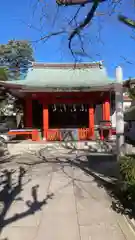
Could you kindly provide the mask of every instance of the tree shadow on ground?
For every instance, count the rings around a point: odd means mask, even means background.
[[[45,199],[41,200],[43,201],[38,201],[38,196],[37,192],[39,185],[33,186],[31,190],[31,193],[33,201],[28,200],[26,203],[26,204],[28,208],[27,210],[20,213],[15,213],[12,217],[8,218],[6,218],[6,214],[7,214],[14,200],[22,200],[24,199],[20,199],[18,196],[21,192],[23,189],[24,185],[22,182],[24,176],[26,172],[24,168],[22,167],[20,167],[17,182],[14,186],[12,183],[12,176],[15,172],[14,170],[10,171],[9,170],[5,170],[3,173],[3,179],[5,180],[2,180],[0,186],[2,190],[0,192],[0,233],[1,233],[3,228],[11,223],[23,218],[24,218],[29,215],[31,215],[40,210],[41,210],[42,206],[46,204],[48,199],[52,199],[53,195],[54,194],[48,194]]]
[[[22,190],[22,179],[25,173],[25,169],[21,167],[20,166],[19,172],[18,181],[16,186],[13,186],[12,183],[12,176],[15,172],[15,170],[5,170],[4,169],[1,183],[0,200],[1,205],[0,214],[0,233],[3,227],[3,222],[6,215],[11,205],[17,196]]]
[[[111,153],[115,150],[114,146],[116,146],[115,142],[113,141],[102,141],[98,139],[94,142],[98,145],[98,147],[94,144],[89,144],[90,141],[82,141],[80,142],[84,144],[83,145],[82,149],[80,149],[81,150],[84,152],[89,153],[102,153],[104,152],[109,153],[107,152]],[[65,149],[71,150],[70,151],[69,153],[73,153],[74,151],[79,150],[79,148],[78,150],[77,144],[78,146],[78,141],[72,141],[68,142],[65,142],[61,143],[61,146]],[[91,143],[93,142],[92,140]]]
[[[41,159],[46,163],[56,164],[60,164],[63,168],[67,164],[72,167],[76,167],[80,169],[88,175],[92,176],[95,182],[97,183],[98,187],[103,187],[111,198],[112,200],[111,208],[118,213],[122,214],[127,215],[131,218],[135,218],[135,212],[133,207],[133,203],[126,198],[125,194],[121,189],[121,183],[119,177],[120,176],[119,171],[119,165],[117,161],[116,155],[112,154],[96,153],[85,151],[84,150],[81,154],[77,154],[73,157],[69,157],[73,152],[66,155],[68,156],[64,156],[64,161],[62,155],[61,157],[49,158],[44,155],[45,156],[40,156],[40,161]]]
[[[72,151],[73,152],[69,152],[65,155],[56,157],[55,156],[51,157],[47,157],[44,151],[44,156],[43,153],[39,155],[39,159],[37,161],[33,162],[26,163],[24,162],[25,165],[30,165],[28,166],[35,165],[45,162],[44,163],[52,162],[50,163],[76,164],[75,163],[79,166],[78,167],[86,169],[90,169],[104,176],[112,178],[118,178],[119,173],[118,168],[118,164],[116,159],[116,155],[114,154],[97,153],[97,152],[84,151],[76,150],[76,152]],[[63,160],[64,157],[64,162]]]
[[[79,168],[84,171],[87,175],[89,175],[93,177],[95,182],[97,183],[98,187],[102,187],[105,188],[105,189],[112,200],[111,208],[118,213],[122,214],[123,215],[127,215],[131,218],[135,218],[135,210],[133,201],[129,199],[128,200],[126,195],[127,193],[122,190],[122,183],[120,180],[119,175],[120,177],[119,170],[119,165],[116,159],[115,155],[110,156],[104,155],[100,156],[100,155],[91,155],[87,156],[87,161],[84,162],[78,158],[74,161],[71,164]]]
[[[20,156],[20,154],[17,154],[12,156],[10,155],[5,156],[5,155],[1,157],[0,158],[0,164],[3,164],[11,162],[14,158]]]
[[[77,157],[72,161],[72,165],[77,167],[84,171],[87,174],[93,177],[95,182],[97,183],[98,187],[104,187],[111,198],[112,199],[112,203],[111,205],[112,209],[118,213],[123,214],[135,219],[135,204],[132,199],[127,198],[127,192],[123,190],[123,186],[122,188],[123,183],[120,179],[119,164],[116,155],[112,153],[114,152],[115,154],[115,145],[112,144],[112,151],[109,150],[110,154],[106,154],[102,152],[98,154],[98,149],[93,148],[92,146],[88,146],[87,142],[86,141],[87,150],[83,150],[82,152],[86,158],[87,160],[83,161],[81,156]],[[74,143],[69,146],[67,146],[69,145],[64,143],[64,147],[67,149],[71,149],[70,153],[68,154],[72,153],[77,150],[77,149]],[[104,145],[103,148],[106,152],[109,143],[107,142],[103,142],[100,146]]]
[[[133,209],[133,203],[126,198],[125,194],[121,190],[121,183],[119,177],[119,165],[116,158],[116,155],[112,154],[109,154],[93,152],[87,150],[85,151],[80,151],[75,148],[73,149],[65,155],[64,156],[54,157],[56,156],[51,157],[47,156],[45,152],[46,148],[42,148],[42,154],[41,152],[37,155],[37,159],[34,163],[33,161],[29,162],[21,162],[21,164],[26,165],[34,166],[34,165],[46,163],[50,163],[55,166],[57,164],[63,168],[68,165],[68,166],[75,167],[80,169],[88,175],[92,176],[95,182],[97,183],[98,187],[101,187],[106,188],[105,189],[112,200],[112,204],[111,205],[112,209],[121,214],[129,215],[131,218],[135,216]],[[27,213],[23,213],[19,216],[20,218],[24,217],[28,214],[32,214],[33,210],[31,209],[36,209],[35,205],[31,204],[28,203],[28,207],[32,206]],[[12,219],[12,221],[15,221],[19,218],[15,215]],[[39,207],[37,203],[38,208],[39,210]]]

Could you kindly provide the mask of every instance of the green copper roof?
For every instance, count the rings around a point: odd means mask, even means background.
[[[75,68],[73,64],[40,64],[36,63],[38,64],[34,64],[32,69],[30,69],[25,79],[23,80],[14,81],[10,81],[10,83],[27,87],[42,88],[84,88],[98,86],[103,86],[109,84],[113,82],[108,78],[106,70],[102,65],[98,63],[88,64],[76,64]]]

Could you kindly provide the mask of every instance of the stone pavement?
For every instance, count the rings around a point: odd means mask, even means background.
[[[0,165],[2,170],[7,169],[17,170],[13,172],[12,189],[7,191],[9,195],[14,188],[15,190],[10,197],[11,201],[7,200],[6,207],[7,209],[2,216],[1,222],[1,234],[0,239],[17,240],[89,240],[116,240],[135,239],[122,217],[114,212],[111,207],[111,201],[105,189],[99,185],[93,177],[79,165],[71,164],[74,160],[79,162],[88,160],[84,155],[78,157],[78,160],[75,159],[75,154],[69,154],[66,156],[61,154],[60,157],[51,156],[51,150],[45,163],[43,162],[35,156],[27,153],[22,154],[20,157],[14,157],[11,162],[3,163]],[[18,169],[20,166],[24,167],[26,171],[22,181],[22,188],[16,187],[18,184]],[[0,198],[1,204],[3,200]]]
[[[10,154],[14,155],[19,154],[26,152],[29,152],[41,149],[45,147],[46,148],[55,150],[55,154],[57,149],[65,149],[70,152],[72,151],[70,150],[85,150],[83,149],[93,152],[100,152],[98,153],[105,152],[115,152],[116,150],[115,142],[105,143],[104,141],[104,143],[100,141],[87,141],[69,142],[47,142],[43,141],[39,142],[33,142],[30,140],[24,140],[17,144],[9,143],[8,145],[8,149],[10,153]]]

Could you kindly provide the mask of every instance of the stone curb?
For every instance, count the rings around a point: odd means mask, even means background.
[[[127,224],[131,230],[135,237],[135,221],[133,220],[132,222],[128,216],[124,216],[124,218]]]
[[[122,215],[117,214],[117,219],[120,227],[122,231],[126,238],[124,239],[128,239],[133,240],[135,239],[135,223],[134,219],[132,222],[128,216]],[[101,180],[102,181],[106,182],[107,183],[111,183],[111,180],[100,176],[99,174],[98,176]],[[107,194],[111,202],[112,198]],[[96,177],[96,174],[95,175]]]

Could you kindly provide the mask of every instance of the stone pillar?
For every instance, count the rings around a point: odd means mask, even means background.
[[[116,69],[116,79],[115,96],[116,114],[116,140],[117,154],[118,158],[122,153],[122,148],[124,145],[124,121],[123,104],[123,74],[122,69],[119,65]]]

